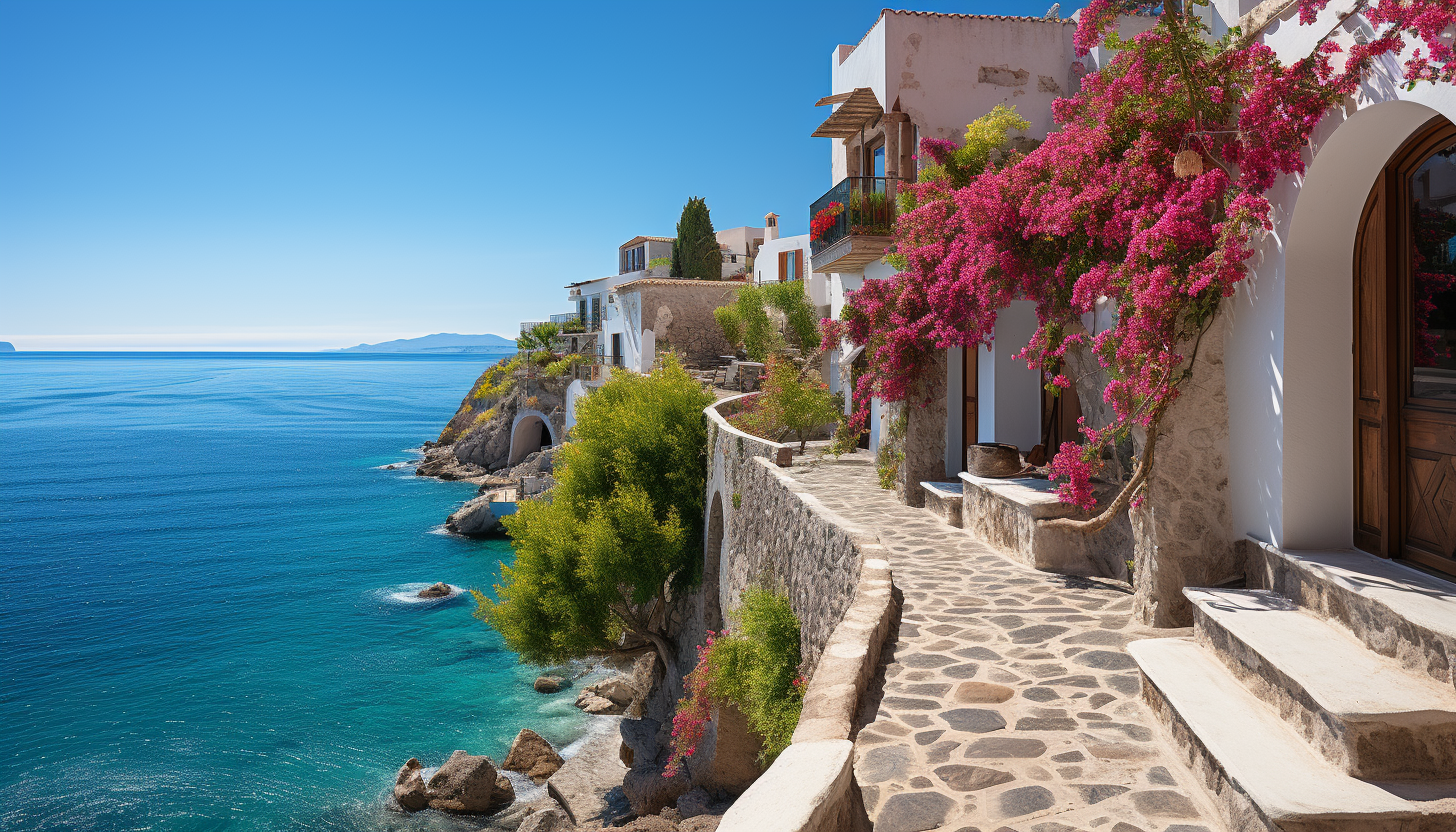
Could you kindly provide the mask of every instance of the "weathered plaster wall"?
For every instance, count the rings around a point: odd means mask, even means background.
[[[634,328],[643,335],[642,348],[646,353],[645,333],[651,330],[655,346],[669,347],[683,353],[690,361],[701,362],[731,353],[732,349],[712,315],[713,310],[730,302],[744,284],[733,282],[650,279],[623,285],[618,290],[619,304],[625,308],[636,308],[641,322]],[[651,356],[644,353],[642,357],[642,371],[648,370]]]
[[[991,345],[977,350],[978,422],[978,441],[1005,443],[1018,446],[1024,454],[1041,441],[1041,385],[1040,374],[1012,356],[1028,343],[1037,326],[1035,307],[1031,301],[1015,301],[998,314]]]

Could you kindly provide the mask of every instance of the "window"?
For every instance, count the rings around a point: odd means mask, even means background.
[[[779,252],[779,278],[780,282],[796,280],[802,280],[804,276],[804,259],[802,250]]]
[[[622,250],[621,273],[644,270],[646,268],[645,249],[645,244],[629,249]]]

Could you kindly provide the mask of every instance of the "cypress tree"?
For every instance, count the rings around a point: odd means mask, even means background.
[[[722,258],[707,205],[704,199],[694,196],[684,207],[677,225],[677,233],[672,249],[670,276],[691,279],[719,279],[722,274],[721,268]]]

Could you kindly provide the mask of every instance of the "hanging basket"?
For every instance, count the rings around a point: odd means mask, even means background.
[[[1200,175],[1204,170],[1203,157],[1198,151],[1187,149],[1176,154],[1173,163],[1173,172],[1177,178],[1188,178]]]

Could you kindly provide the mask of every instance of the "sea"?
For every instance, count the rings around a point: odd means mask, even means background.
[[[486,821],[393,811],[387,800],[398,768],[411,756],[436,766],[457,748],[501,760],[519,728],[529,727],[565,747],[594,729],[567,693],[543,697],[530,687],[542,668],[525,665],[474,615],[469,589],[490,590],[513,555],[506,540],[466,540],[443,531],[448,513],[475,494],[474,486],[415,477],[412,468],[422,442],[436,437],[491,357],[433,355],[20,353],[0,355],[0,763],[0,830],[393,830],[486,829]],[[442,580],[458,590],[446,600],[420,601],[417,590]]]

